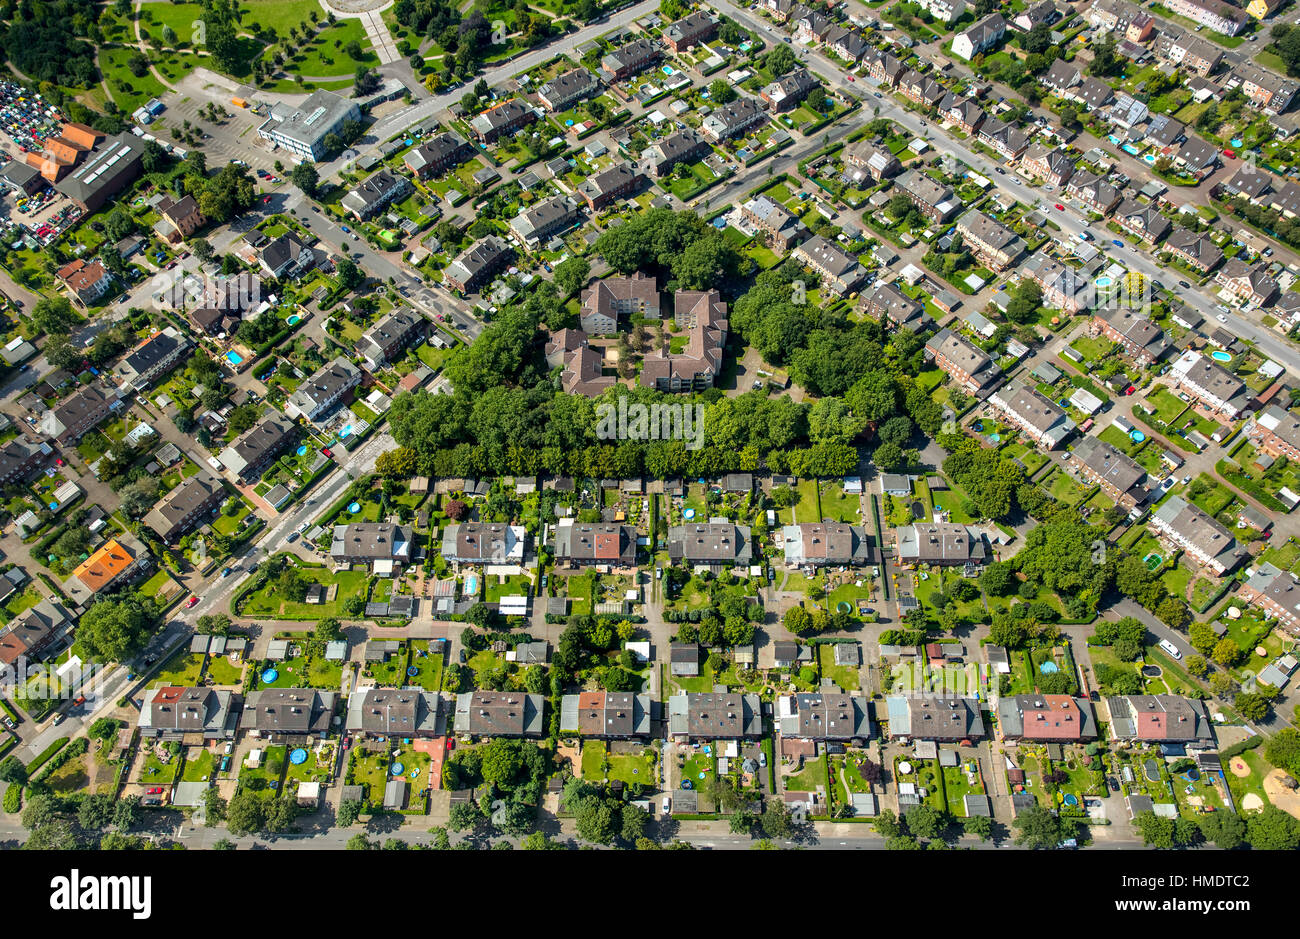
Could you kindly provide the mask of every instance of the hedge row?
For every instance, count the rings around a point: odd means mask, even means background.
[[[1262,744],[1264,739],[1262,735],[1257,734],[1221,750],[1219,754],[1221,759],[1227,759],[1239,755],[1247,750],[1256,748]]]
[[[68,744],[70,738],[63,737],[56,740],[43,752],[27,765],[27,769],[29,776],[33,774],[59,751]]]

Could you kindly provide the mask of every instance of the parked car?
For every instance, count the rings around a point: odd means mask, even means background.
[[[459,653],[459,664],[466,664],[467,660],[465,649],[461,649]]]
[[[191,608],[199,602],[199,597],[192,595],[189,599],[186,604],[187,609]]]
[[[1158,644],[1160,648],[1176,660],[1182,659],[1182,654],[1175,645],[1166,639],[1162,639]]]
[[[67,716],[65,712],[59,712],[54,718],[52,723],[56,726],[64,722]]]

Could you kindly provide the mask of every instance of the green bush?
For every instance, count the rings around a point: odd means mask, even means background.
[[[64,747],[69,743],[69,738],[63,737],[53,742],[50,746],[33,760],[27,767],[29,776],[33,774],[42,766]]]
[[[1239,755],[1249,749],[1253,749],[1261,745],[1265,741],[1262,735],[1257,734],[1221,750],[1219,754],[1221,759],[1227,759]]]
[[[11,814],[16,814],[20,812],[22,807],[22,795],[23,787],[16,785],[10,785],[5,792],[3,803],[4,812]]]

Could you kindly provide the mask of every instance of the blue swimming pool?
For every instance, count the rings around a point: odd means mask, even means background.
[[[476,574],[470,574],[466,576],[465,585],[465,594],[468,596],[477,596],[478,592],[478,582]]]
[[[225,356],[231,364],[237,366],[241,364],[243,360],[240,354],[232,350],[227,352]]]
[[[1230,362],[1232,358],[1231,354],[1220,350],[1215,350],[1210,353],[1212,358],[1219,362]]]
[[[1095,286],[1102,288],[1110,286],[1113,282],[1111,277],[1104,275],[1095,279]]]

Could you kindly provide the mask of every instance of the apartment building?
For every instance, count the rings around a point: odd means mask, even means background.
[[[1035,143],[1028,146],[1020,162],[1020,168],[1022,172],[1042,180],[1050,185],[1060,187],[1074,174],[1074,165],[1067,153],[1058,147],[1049,147]]]
[[[697,130],[687,128],[654,142],[642,152],[652,176],[658,178],[668,175],[678,163],[692,163],[698,161],[713,151],[709,143]]]
[[[80,304],[87,307],[94,304],[109,293],[115,282],[113,275],[96,259],[89,262],[79,258],[58,269],[57,275]]]
[[[503,137],[513,136],[521,129],[539,119],[537,109],[516,99],[509,99],[480,114],[469,121],[469,127],[478,142],[482,144],[490,144]]]
[[[675,392],[702,391],[713,386],[721,372],[729,327],[726,305],[716,290],[704,291],[679,291],[674,298],[674,320],[679,328],[687,330],[687,344],[679,354],[659,349],[645,356],[642,363],[641,385],[663,391]]]
[[[105,391],[97,385],[86,386],[58,403],[41,417],[37,426],[41,433],[63,446],[75,444],[84,435],[122,407],[122,401],[119,393]]]
[[[911,169],[895,180],[895,187],[911,201],[924,216],[932,222],[941,224],[950,220],[963,205],[951,187],[939,183],[918,170]]]
[[[210,516],[219,508],[226,498],[226,492],[220,480],[211,472],[201,467],[198,473],[184,480],[143,517],[142,522],[155,532],[165,544],[174,544],[184,535]]]
[[[1088,331],[1091,336],[1103,336],[1121,347],[1123,354],[1143,367],[1151,366],[1168,352],[1169,344],[1163,329],[1147,317],[1128,307],[1112,306],[1098,309],[1089,324]]]
[[[1200,406],[1215,416],[1228,421],[1236,420],[1245,409],[1250,397],[1250,392],[1242,381],[1222,367],[1192,350],[1188,350],[1172,364],[1170,374],[1177,390],[1184,391],[1196,399]]]
[[[237,477],[241,484],[248,484],[257,480],[278,456],[286,450],[297,438],[298,425],[294,421],[277,411],[272,411],[255,425],[237,437],[219,454],[218,459],[223,466]]]
[[[546,109],[552,113],[564,111],[581,101],[598,94],[601,88],[600,80],[588,69],[580,67],[559,74],[542,85],[538,90],[538,98]]]
[[[1012,382],[995,391],[988,399],[1002,414],[1007,421],[1018,428],[1037,445],[1048,450],[1057,449],[1075,431],[1076,425],[1063,409],[1031,386],[1018,382]]]
[[[1217,267],[1223,260],[1224,254],[1211,240],[1208,235],[1176,227],[1165,241],[1163,249],[1168,251],[1189,267],[1203,274]]]
[[[417,147],[409,151],[404,159],[405,164],[412,173],[421,179],[426,180],[436,176],[469,160],[474,154],[474,148],[456,133],[448,131],[430,138]]]
[[[1151,494],[1145,485],[1148,474],[1144,468],[1119,450],[1095,437],[1084,435],[1073,448],[1071,465],[1085,478],[1097,485],[1118,505],[1129,511],[1146,502]]]
[[[316,422],[332,413],[351,389],[358,386],[362,379],[362,372],[347,359],[340,356],[324,366],[305,380],[288,399],[285,406],[285,413],[292,418],[303,418],[311,422]]]
[[[642,71],[650,66],[661,57],[663,50],[657,41],[641,37],[605,55],[601,61],[601,70],[608,81],[620,81]]]
[[[365,331],[357,345],[357,350],[368,368],[373,371],[383,367],[393,361],[409,345],[422,339],[427,327],[427,320],[410,308],[400,308],[390,312]]]
[[[1222,0],[1168,0],[1167,6],[1174,13],[1192,20],[1206,28],[1230,37],[1236,36],[1244,30],[1251,21],[1251,17],[1245,11]]]
[[[701,10],[694,12],[664,28],[662,35],[664,41],[675,55],[686,49],[706,42],[714,36],[717,30],[717,24],[709,14]]]
[[[632,275],[607,277],[595,283],[583,291],[579,316],[583,332],[588,335],[610,335],[618,332],[622,321],[627,317],[634,314],[650,319],[661,319],[660,297],[655,278],[637,272]]]
[[[796,247],[791,256],[816,273],[825,288],[839,296],[843,296],[856,290],[866,275],[866,271],[855,257],[842,250],[833,242],[820,236],[814,236]]]
[[[1283,456],[1292,461],[1300,461],[1300,422],[1294,414],[1276,405],[1270,405],[1253,420],[1246,428],[1246,435],[1258,449],[1273,457]]]
[[[393,203],[403,198],[412,191],[412,185],[406,177],[385,170],[381,170],[361,182],[343,197],[341,204],[346,211],[357,220],[366,220],[373,217]]]
[[[1215,282],[1245,303],[1260,306],[1268,304],[1278,293],[1278,285],[1268,273],[1266,266],[1262,264],[1251,265],[1237,258],[1232,258],[1227,261],[1214,277]]]
[[[444,279],[453,288],[463,294],[474,291],[483,284],[489,282],[494,275],[506,265],[513,255],[513,251],[504,240],[494,235],[489,235],[474,243],[452,262],[444,272]]]
[[[701,130],[705,138],[715,143],[741,136],[760,126],[767,121],[767,117],[761,106],[752,98],[742,96],[729,103],[716,108],[703,120]]]
[[[619,200],[627,198],[645,186],[649,180],[629,163],[621,163],[590,176],[579,185],[578,193],[585,201],[591,211],[599,211]]]
[[[963,243],[970,248],[978,259],[992,271],[1000,273],[1013,264],[1024,254],[1025,246],[1023,241],[1014,231],[980,211],[970,211],[959,220],[956,227],[963,237]]]
[[[780,247],[783,251],[787,251],[808,233],[800,218],[783,205],[763,194],[745,202],[741,207],[741,215],[748,223],[766,234],[773,246]]]
[[[187,356],[193,347],[189,339],[173,326],[167,326],[143,340],[116,365],[115,372],[123,388],[138,392],[148,388],[173,369]]]
[[[521,241],[530,246],[534,246],[568,229],[578,222],[582,217],[577,201],[568,195],[562,194],[544,200],[527,209],[523,210],[509,223],[512,231]]]
[[[952,53],[965,60],[969,61],[979,54],[987,52],[1000,44],[1004,39],[1007,28],[1007,22],[1001,13],[992,13],[956,37],[952,43]]]

